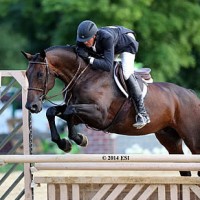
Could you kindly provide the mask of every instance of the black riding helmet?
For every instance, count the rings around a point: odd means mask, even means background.
[[[81,22],[78,27],[77,32],[77,41],[80,42],[85,42],[92,38],[96,33],[97,33],[98,29],[95,23],[89,20],[84,20],[86,21]]]

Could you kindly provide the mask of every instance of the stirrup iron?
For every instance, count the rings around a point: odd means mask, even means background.
[[[140,113],[139,112],[136,116],[136,122],[137,123],[133,124],[133,127],[137,128],[135,129],[140,129],[144,127],[146,124],[150,123],[150,120],[148,116],[144,116]],[[142,121],[140,124],[136,124],[138,123],[137,120],[138,122],[138,118],[139,116]]]

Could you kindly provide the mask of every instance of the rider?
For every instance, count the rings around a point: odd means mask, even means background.
[[[114,59],[115,56],[120,55],[122,64],[123,74],[131,97],[134,101],[137,109],[136,123],[132,125],[138,129],[140,129],[148,123],[150,123],[150,118],[146,111],[143,100],[142,96],[142,92],[134,74],[134,65],[135,55],[138,49],[138,43],[135,39],[135,35],[133,31],[121,26],[113,26],[103,27],[98,29],[95,23],[89,20],[85,20],[78,25],[77,32],[77,52],[86,62],[90,63],[92,69],[100,69],[105,71],[109,71],[113,65]],[[90,54],[91,50],[93,54]]]

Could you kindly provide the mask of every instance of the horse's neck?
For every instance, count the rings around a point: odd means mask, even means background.
[[[56,73],[59,79],[60,79],[67,85],[71,83],[73,80],[73,84],[75,81],[78,87],[86,86],[90,87],[94,87],[97,89],[95,90],[100,90],[105,87],[105,85],[110,88],[111,92],[114,88],[113,95],[116,96],[120,96],[120,95],[113,78],[113,72],[109,72],[111,73],[95,70],[90,69],[82,59],[76,57],[76,55],[72,52],[70,52],[62,50],[57,50],[53,52],[46,55],[48,55],[54,69],[53,69]]]
[[[63,52],[49,53],[48,58],[51,64],[52,70],[55,71],[59,79],[60,79],[66,84],[68,84],[73,79],[75,75],[77,75],[79,71],[80,71],[85,68],[85,63],[82,61],[81,60],[77,61],[76,56],[74,55],[70,52],[65,51]]]

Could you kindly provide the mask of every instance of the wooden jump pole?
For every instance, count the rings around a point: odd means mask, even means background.
[[[163,163],[161,162],[170,163],[200,163],[200,155],[145,155],[133,154],[129,155],[125,154],[72,154],[67,154],[63,155],[0,155],[0,164],[11,163],[36,163],[57,162],[106,162],[110,163],[115,162],[135,162],[145,162],[143,163],[150,162],[156,162]]]
[[[78,163],[73,163],[69,162],[71,163],[35,163],[35,166],[33,167],[33,171],[38,170],[113,170],[122,170],[147,171],[196,171],[200,170],[200,163],[155,163],[146,162],[139,163],[141,162],[133,163],[129,162],[129,163],[116,162],[108,163],[100,163],[94,162],[90,163],[86,162]]]

